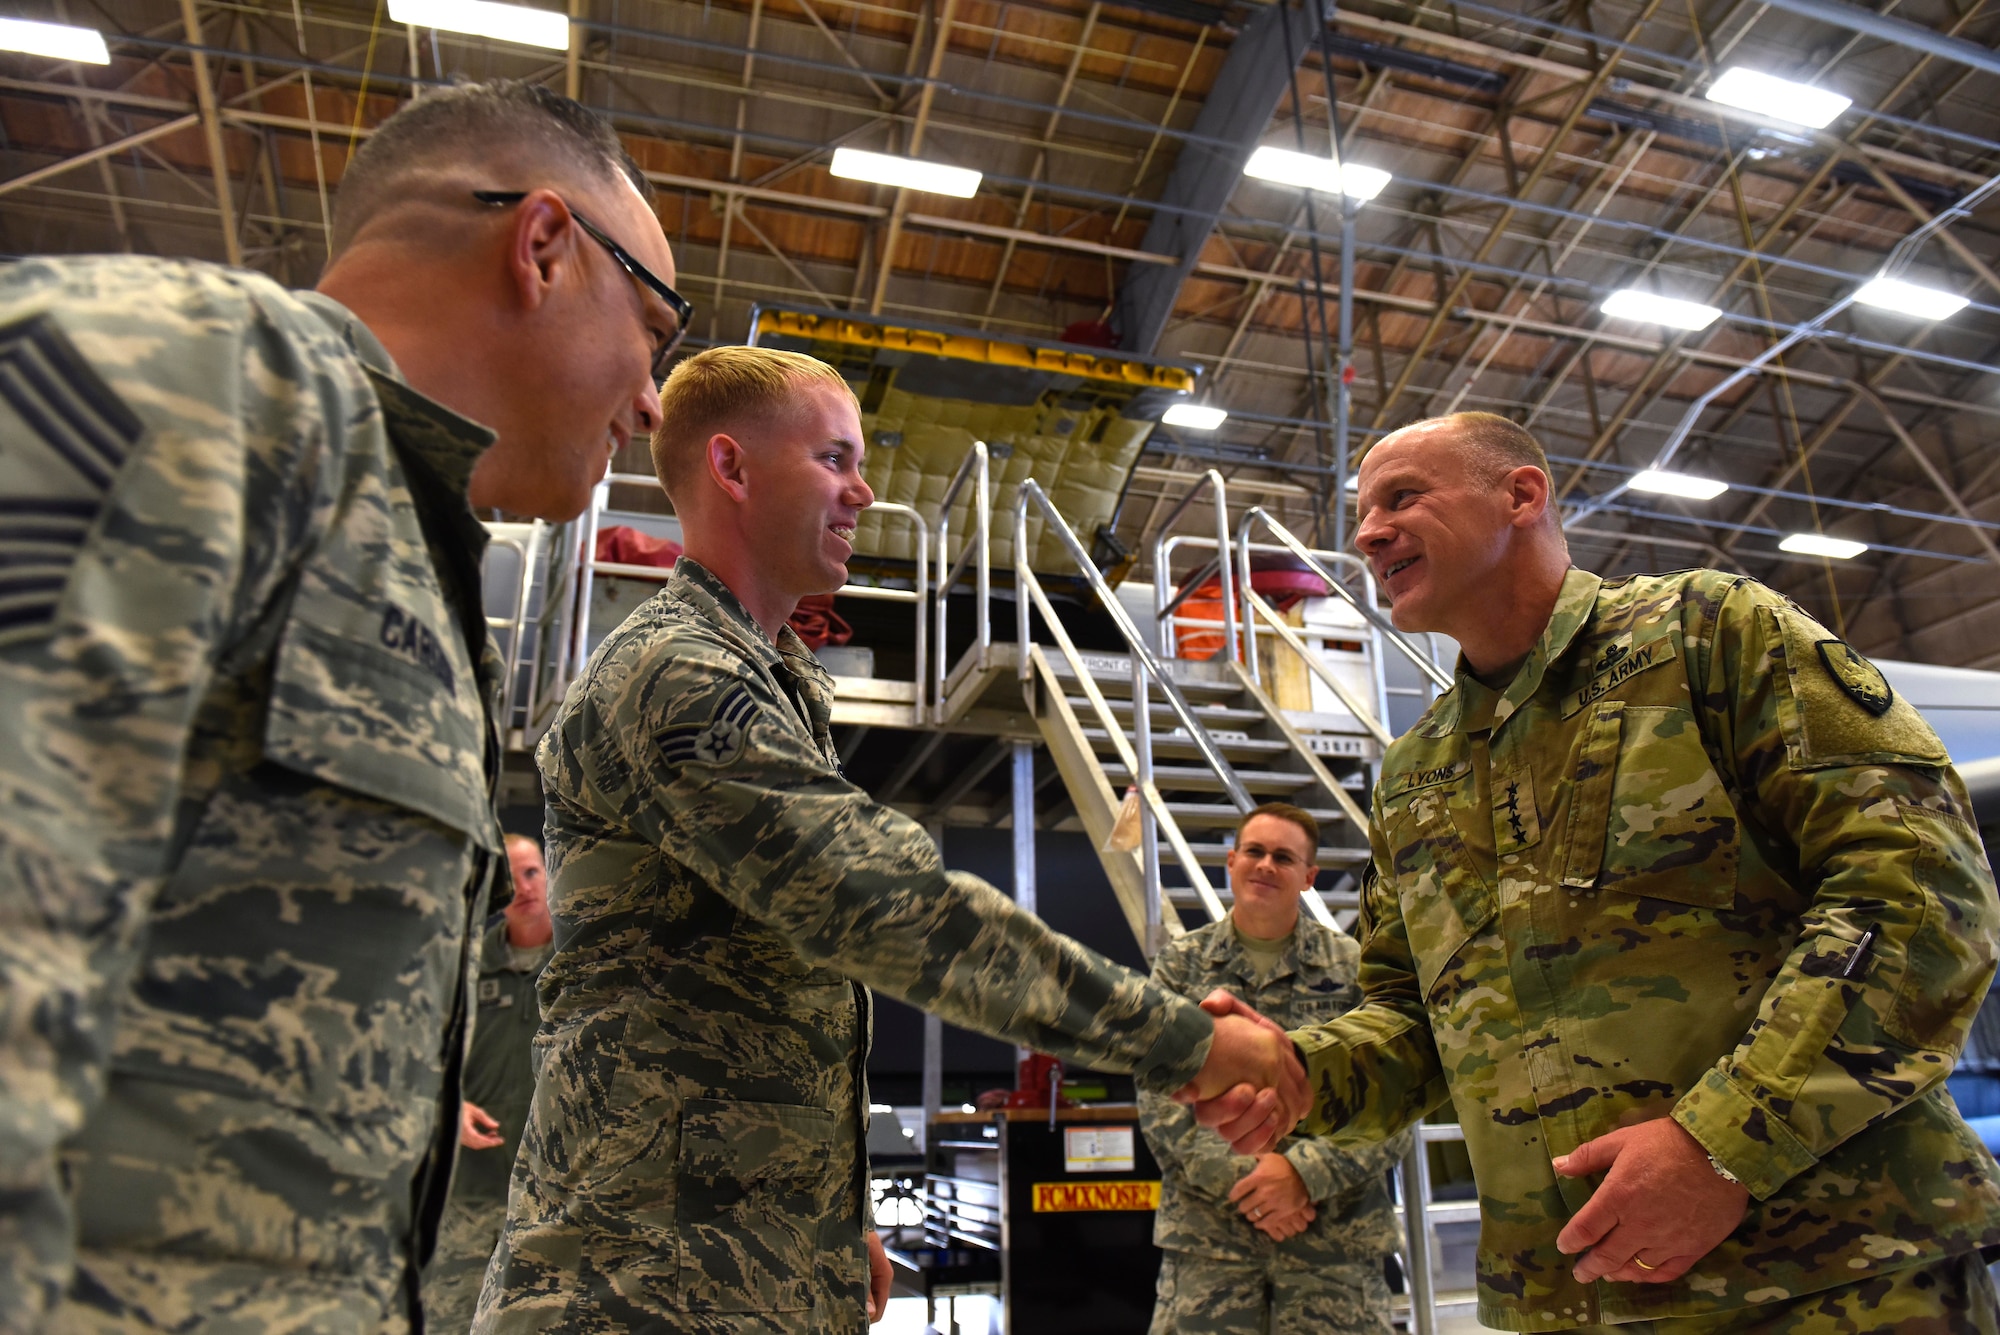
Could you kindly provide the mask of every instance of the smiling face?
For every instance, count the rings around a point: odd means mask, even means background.
[[[1512,485],[1539,470],[1523,468],[1495,477],[1488,463],[1456,441],[1449,423],[1424,424],[1389,435],[1371,449],[1360,466],[1355,543],[1390,602],[1393,623],[1404,631],[1440,631],[1463,640],[1467,619],[1478,619],[1512,548],[1515,531],[1540,518],[1541,507],[1526,515]],[[1534,483],[1546,499],[1546,482]]]
[[[1243,826],[1225,862],[1240,924],[1246,917],[1259,924],[1283,923],[1285,931],[1296,917],[1300,895],[1312,885],[1317,872],[1315,851],[1304,829],[1289,819],[1269,814],[1252,816]],[[1252,935],[1267,936],[1282,934],[1276,931],[1257,931],[1245,926]]]
[[[864,447],[858,408],[852,395],[821,384],[802,387],[793,410],[779,415],[752,437],[746,430],[745,474],[754,508],[759,566],[772,585],[797,598],[834,591],[846,583],[858,517],[875,499],[861,475]]]

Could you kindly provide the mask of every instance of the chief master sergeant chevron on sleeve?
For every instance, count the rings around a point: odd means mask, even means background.
[[[1551,1330],[1652,1320],[1654,1332],[1909,1330],[1994,1333],[2000,1318],[1979,1250],[2000,1245],[2000,1171],[1953,1106],[1944,1083],[1993,972],[2000,907],[1963,788],[1935,734],[1872,665],[1782,597],[1746,578],[1701,570],[1606,580],[1570,566],[1539,445],[1505,418],[1465,413],[1407,427],[1374,446],[1361,465],[1357,543],[1387,590],[1398,627],[1449,632],[1463,647],[1456,683],[1386,755],[1372,810],[1375,881],[1364,888],[1363,1005],[1332,1023],[1298,1030],[1316,1100],[1304,1129],[1362,1142],[1395,1132],[1449,1097],[1463,1126],[1481,1194],[1480,1320],[1505,1329]],[[1199,1120],[1227,1121],[1227,1098],[1196,1109]]]
[[[680,364],[666,387],[654,458],[682,524],[687,550],[667,584],[600,645],[541,745],[557,950],[543,975],[536,1095],[510,1193],[508,1224],[482,1293],[476,1331],[858,1332],[886,1295],[886,1271],[871,1295],[864,1135],[869,986],[935,1011],[955,1023],[1174,1089],[1192,1081],[1205,1093],[1246,1080],[1302,1104],[1304,1086],[1289,1044],[1242,1019],[1220,1020],[1049,930],[979,879],[945,871],[925,831],[843,779],[830,735],[831,681],[785,623],[801,596],[842,586],[857,516],[869,503],[857,402],[834,370],[809,358],[764,348],[714,348]]]
[[[485,535],[470,505],[563,519],[582,508],[616,441],[657,420],[652,366],[678,319],[578,222],[584,207],[647,263],[671,273],[665,239],[610,128],[572,102],[527,85],[441,89],[386,122],[345,170],[321,291],[291,294],[259,275],[202,264],[130,258],[21,260],[0,278],[0,871],[0,1330],[388,1333],[418,1324],[416,1279],[448,1178],[466,1009],[468,927],[483,914],[499,839],[488,796],[497,756],[491,709],[500,673],[486,636],[478,563]],[[511,209],[480,202],[475,190],[526,191]]]

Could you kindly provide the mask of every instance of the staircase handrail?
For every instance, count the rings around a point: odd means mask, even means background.
[[[1032,679],[1037,655],[1030,634],[1030,606],[1037,607],[1141,799],[1141,852],[1146,904],[1147,952],[1158,951],[1161,916],[1157,834],[1164,833],[1190,883],[1213,920],[1220,921],[1227,913],[1196,856],[1166,809],[1164,799],[1153,780],[1150,744],[1137,753],[1117,722],[1103,694],[1025,558],[1028,506],[1032,500],[1050,515],[1107,605],[1122,613],[1107,585],[1037,483],[1026,479],[1015,516],[1019,674],[1024,683]],[[1184,720],[1194,721],[1176,687],[1157,672],[1158,664],[1137,640],[1137,633],[1127,617],[1122,626],[1133,653],[1135,719],[1149,720],[1150,701],[1144,689],[1143,673],[1150,670],[1161,676]],[[1219,772],[1238,809],[1248,811],[1253,803],[1225,759]],[[1212,744],[1197,722],[1190,735]]]
[[[1210,770],[1218,777],[1239,811],[1247,812],[1257,805],[1154,652],[1150,649],[1106,580],[1039,484],[1030,477],[1022,481],[1016,519],[1016,570],[1040,592],[1022,546],[1030,503],[1040,509],[1134,655],[1160,685],[1175,716]],[[1037,599],[1049,621],[1054,622],[1043,597]]]
[[[1249,568],[1250,533],[1260,523],[1314,574],[1324,582],[1333,595],[1342,599],[1371,625],[1383,639],[1392,644],[1441,690],[1450,690],[1454,680],[1441,670],[1377,609],[1363,603],[1324,565],[1316,554],[1302,543],[1280,522],[1258,505],[1247,508],[1237,528],[1239,564],[1246,572]]]
[[[935,590],[935,659],[931,681],[932,723],[946,724],[945,711],[948,674],[946,620],[949,593],[971,563],[975,568],[976,665],[982,669],[989,664],[991,643],[991,498],[989,449],[985,441],[976,439],[959,465],[940,502],[937,535],[937,584]],[[973,535],[965,550],[947,568],[952,507],[970,477],[977,477],[973,506]],[[918,691],[920,701],[925,692],[920,684]],[[922,671],[921,646],[918,660]]]
[[[1213,467],[1200,475],[1157,528],[1153,548],[1156,635],[1158,652],[1173,657],[1170,616],[1209,576],[1211,569],[1219,576],[1225,641],[1231,658],[1240,658],[1236,585],[1232,574],[1226,479]],[[1193,575],[1178,594],[1170,597],[1167,538],[1172,526],[1205,490],[1213,492],[1215,503],[1216,557]]]

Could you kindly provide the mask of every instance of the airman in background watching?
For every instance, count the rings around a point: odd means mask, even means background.
[[[1259,1156],[1237,1155],[1216,1135],[1197,1126],[1189,1110],[1161,1094],[1142,1092],[1140,1126],[1164,1174],[1154,1239],[1164,1253],[1151,1335],[1390,1335],[1390,1297],[1384,1263],[1401,1242],[1387,1176],[1411,1143],[1408,1133],[1359,1150],[1337,1147],[1322,1137],[1290,1135]],[[1226,863],[1233,903],[1228,917],[1185,933],[1168,944],[1154,960],[1152,980],[1181,995],[1197,999],[1223,988],[1281,1026],[1298,1027],[1337,1017],[1357,1004],[1359,948],[1354,939],[1301,913],[1301,897],[1316,877],[1319,830],[1310,812],[1274,801],[1243,816]]]
[[[458,1161],[435,1252],[424,1274],[426,1328],[444,1335],[462,1335],[470,1328],[487,1264],[505,1223],[508,1185],[533,1093],[532,1042],[539,1025],[536,979],[553,950],[545,865],[538,840],[511,833],[505,839],[514,892],[504,911],[490,919],[480,945],[480,970],[476,990],[477,1014],[463,1080]]]

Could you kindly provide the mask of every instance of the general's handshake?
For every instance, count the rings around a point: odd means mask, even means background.
[[[1202,1008],[1215,1017],[1214,1037],[1207,1060],[1195,1079],[1175,1094],[1176,1101],[1191,1106],[1197,1123],[1217,1130],[1238,1154],[1258,1155],[1268,1152],[1310,1111],[1311,1099],[1303,1065],[1284,1030],[1225,990],[1217,989],[1201,1002]]]

